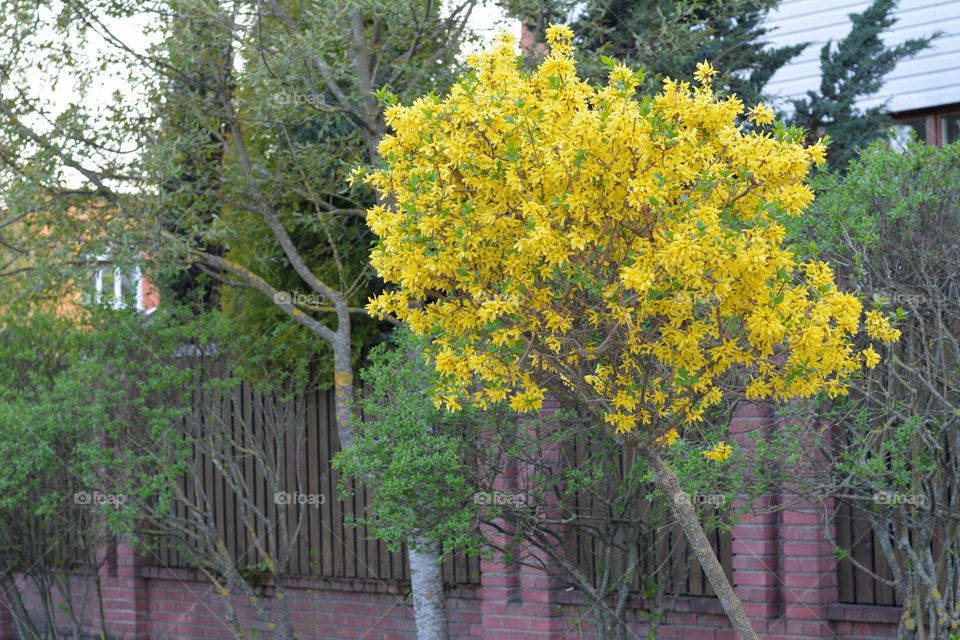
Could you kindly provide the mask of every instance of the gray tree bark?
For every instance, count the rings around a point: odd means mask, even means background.
[[[676,475],[664,462],[656,448],[648,445],[640,445],[637,450],[650,467],[654,483],[670,502],[672,509],[701,565],[706,576],[714,590],[736,633],[741,640],[757,640],[757,636],[714,551],[702,528],[689,495],[681,488]]]
[[[440,544],[426,540],[412,540],[408,548],[408,556],[411,574],[411,586],[418,640],[448,640],[449,636],[448,622],[444,592]]]

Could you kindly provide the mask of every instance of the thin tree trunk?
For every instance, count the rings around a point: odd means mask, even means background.
[[[349,317],[341,318],[341,325],[338,329],[336,340],[333,345],[334,355],[334,376],[335,410],[336,425],[340,442],[341,449],[346,450],[352,445],[354,433],[353,426],[353,388],[354,382],[352,366],[352,357],[350,336]]]
[[[44,637],[51,638],[57,638],[60,634],[57,626],[56,613],[53,603],[53,596],[51,584],[45,572],[42,569],[33,581],[38,589],[44,613],[45,624]]]
[[[22,600],[17,580],[8,572],[3,575],[0,584],[3,588],[4,598],[13,616],[18,638],[22,640],[39,640],[40,634],[29,615]]]
[[[416,540],[408,546],[408,555],[411,574],[411,587],[418,640],[447,640],[449,636],[442,570],[440,562],[441,552],[439,543],[427,540]]]
[[[98,567],[95,561],[88,564],[94,583],[95,593],[97,609],[97,613],[100,631],[99,636],[100,640],[107,640],[107,626],[105,613],[103,591],[101,578]]]
[[[637,450],[650,467],[653,479],[658,489],[664,493],[672,509],[701,565],[705,574],[716,594],[734,629],[741,640],[757,640],[757,636],[716,555],[708,540],[698,519],[690,497],[680,486],[675,473],[665,464],[656,448],[642,445]]]

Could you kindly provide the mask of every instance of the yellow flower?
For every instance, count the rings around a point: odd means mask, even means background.
[[[866,313],[866,317],[865,326],[868,336],[886,343],[896,342],[900,338],[901,332],[893,328],[888,318],[879,311],[871,311]]]
[[[732,453],[732,447],[723,441],[719,441],[712,449],[701,452],[701,455],[710,460],[719,462],[727,460]]]
[[[390,107],[386,118],[390,132],[379,142],[383,165],[359,176],[382,196],[366,218],[377,239],[370,264],[389,286],[366,306],[373,316],[394,315],[419,335],[431,336],[428,351],[440,375],[436,404],[454,411],[465,401],[508,402],[517,412],[537,411],[547,393],[576,391],[583,402],[605,409],[603,419],[612,431],[652,430],[665,445],[680,437],[662,428],[703,421],[705,410],[721,401],[726,381],[747,380],[746,397],[779,400],[808,397],[822,390],[833,396],[844,394],[850,375],[874,357],[853,347],[863,308],[855,297],[839,291],[827,264],[803,262],[785,245],[787,217],[801,215],[815,196],[805,181],[823,149],[744,128],[742,102],[714,96],[708,86],[717,71],[706,61],[697,66],[698,86],[668,78],[657,95],[635,97],[639,75],[617,65],[601,87],[577,76],[570,27],[552,24],[547,33],[550,52],[532,72],[521,67],[513,38],[502,36],[490,50],[469,56],[470,71],[445,94]],[[881,314],[867,314],[866,327],[872,338],[889,342],[900,335]],[[773,122],[773,111],[760,103],[749,112],[757,124]],[[722,442],[704,456],[725,460],[732,448]]]
[[[662,446],[672,446],[679,438],[679,433],[675,428],[671,428],[671,429],[657,439],[656,442]]]
[[[749,118],[758,125],[767,125],[773,123],[775,118],[775,115],[772,109],[760,102],[759,102],[749,110]]]
[[[696,65],[696,70],[693,77],[702,85],[706,85],[710,84],[712,80],[718,73],[716,69],[711,65],[709,61],[704,60],[704,61]]]
[[[546,38],[551,55],[562,57],[569,55],[573,49],[571,43],[575,35],[571,28],[565,24],[560,25],[554,24],[550,24],[546,31]]]
[[[869,368],[874,368],[880,361],[880,355],[871,347],[867,347],[862,353],[864,360],[865,366]]]
[[[822,166],[826,161],[827,146],[824,138],[819,138],[817,143],[808,147],[807,150],[812,161],[818,166]]]

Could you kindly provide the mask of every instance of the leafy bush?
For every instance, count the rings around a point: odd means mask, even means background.
[[[176,435],[174,424],[190,410],[192,370],[180,356],[187,345],[196,344],[212,329],[209,319],[190,321],[171,309],[158,311],[147,321],[133,311],[94,308],[69,319],[49,314],[37,314],[15,320],[9,315],[0,337],[0,389],[0,532],[0,574],[9,590],[22,575],[38,587],[45,603],[45,628],[54,630],[53,594],[58,590],[74,626],[80,625],[82,599],[72,600],[68,576],[78,571],[97,581],[98,553],[110,535],[136,531],[143,503],[165,507],[171,487],[184,471],[180,461],[187,443]],[[30,621],[14,591],[12,597],[22,633],[31,638]],[[152,451],[126,447],[132,438],[156,443]],[[162,458],[163,464],[147,463],[152,458]]]
[[[849,399],[821,404],[820,417],[839,427],[835,446],[825,452],[832,461],[833,472],[814,487],[823,496],[840,495],[842,503],[870,521],[875,545],[890,567],[890,576],[879,576],[895,589],[906,609],[900,624],[900,637],[945,638],[960,626],[960,563],[955,552],[960,543],[960,326],[960,143],[938,148],[913,142],[901,153],[878,141],[847,167],[846,175],[830,174],[819,179],[820,193],[807,225],[795,231],[799,246],[819,253],[837,266],[838,275],[879,310],[897,317],[901,341],[886,346],[882,364],[854,382]],[[838,548],[840,557],[849,557],[849,549]],[[863,571],[871,571],[850,558]]]

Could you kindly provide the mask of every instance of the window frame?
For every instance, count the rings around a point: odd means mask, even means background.
[[[109,302],[112,309],[118,310],[129,307],[128,296],[124,295],[124,281],[125,277],[132,283],[134,308],[138,311],[148,314],[155,309],[146,310],[144,303],[144,279],[142,271],[139,265],[134,266],[126,275],[121,268],[111,264],[109,254],[104,254],[97,258],[98,265],[94,272],[94,302],[99,305],[103,303],[105,276],[108,270],[112,269],[113,275],[111,298]]]
[[[944,145],[944,132],[943,117],[960,116],[960,102],[926,109],[900,112],[891,114],[893,121],[898,124],[904,124],[922,119],[925,123],[926,137],[925,142],[930,145],[939,146]]]

